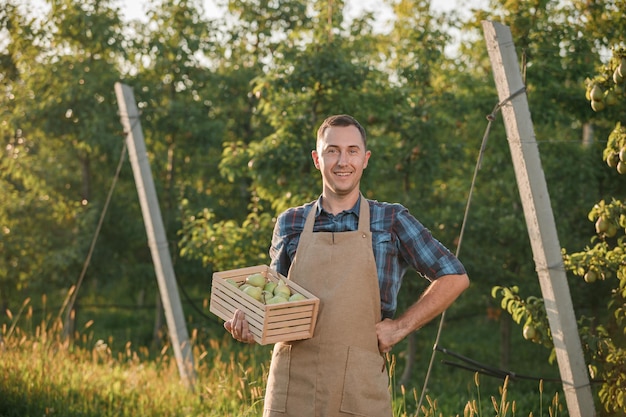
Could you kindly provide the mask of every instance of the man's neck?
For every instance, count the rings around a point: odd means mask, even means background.
[[[324,210],[334,215],[336,215],[344,211],[349,210],[353,208],[357,202],[360,196],[360,191],[356,189],[356,192],[346,195],[338,195],[330,193],[324,192],[322,195],[322,206]]]

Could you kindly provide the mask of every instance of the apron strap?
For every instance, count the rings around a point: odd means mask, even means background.
[[[370,224],[370,206],[366,198],[361,194],[360,197],[360,208],[358,226],[358,230],[361,232],[368,233],[371,231]]]

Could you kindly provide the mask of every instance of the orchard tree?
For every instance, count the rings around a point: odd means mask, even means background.
[[[268,252],[275,214],[290,206],[300,204],[317,196],[319,178],[311,162],[310,151],[314,146],[316,126],[329,114],[337,112],[357,112],[356,117],[372,114],[375,101],[369,98],[377,94],[373,87],[365,94],[373,79],[364,50],[350,50],[350,32],[343,27],[343,3],[336,2],[283,1],[278,9],[270,1],[253,2],[230,2],[229,9],[237,19],[227,33],[231,40],[225,53],[232,58],[225,59],[218,70],[229,74],[230,101],[238,100],[238,107],[231,106],[230,128],[225,134],[219,172],[232,188],[239,191],[238,201],[224,201],[224,207],[232,208],[242,201],[249,205],[243,217],[238,209],[224,216],[208,207],[196,214],[190,210],[183,230],[182,251],[184,255],[201,259],[213,268],[223,269],[268,262]],[[359,25],[366,35],[373,29],[360,20]],[[372,110],[359,110],[367,106]]]
[[[626,413],[626,351],[624,347],[626,330],[626,203],[621,199],[608,196],[594,204],[587,216],[588,221],[592,222],[595,233],[590,240],[590,244],[579,252],[563,251],[565,266],[579,282],[591,287],[590,291],[597,293],[601,289],[603,297],[587,297],[588,304],[577,310],[583,348],[592,379],[600,381],[601,385],[597,392],[599,400],[608,413]],[[623,92],[626,55],[624,48],[616,48],[608,64],[601,67],[598,74],[587,83],[587,98],[597,113],[606,111],[608,117],[618,118],[614,129],[609,135],[602,157],[614,175],[619,177],[622,173],[619,165],[626,160],[626,131],[621,127],[626,121],[626,96]],[[519,295],[519,287],[495,287],[492,295],[502,297],[502,305],[512,316],[517,323],[523,324],[524,338],[552,349],[552,338],[542,299],[534,296],[523,298]],[[622,198],[626,189],[622,178],[618,178],[619,182],[610,191]],[[607,104],[607,92],[616,95]]]
[[[458,79],[471,78],[474,84],[465,88],[482,92],[485,87],[479,80],[486,79],[493,85],[492,66],[488,59],[481,24],[483,20],[500,21],[511,29],[525,86],[552,206],[561,243],[566,247],[578,247],[586,241],[585,206],[597,201],[608,180],[604,172],[592,160],[599,151],[599,145],[584,134],[592,124],[593,112],[580,93],[581,87],[601,55],[602,48],[588,36],[589,28],[580,22],[587,22],[579,2],[497,0],[489,2],[491,7],[476,11],[473,18],[462,27],[481,41],[461,43],[459,58],[460,67]],[[518,286],[533,295],[540,292],[523,212],[504,128],[496,112],[479,172],[462,252],[471,275],[478,275],[481,279],[482,301],[487,308],[496,307],[485,288]],[[507,314],[500,317],[501,331],[501,367],[508,367],[515,348],[511,343],[511,324]],[[494,87],[489,104],[484,101],[487,95],[476,95],[483,99],[473,106],[483,105],[483,118],[498,103]],[[587,291],[580,282],[571,285],[574,301],[584,302]],[[456,83],[464,87],[468,83]],[[477,146],[471,150],[477,153]]]
[[[201,260],[206,267],[215,270],[231,269],[236,267],[267,262],[267,252],[273,224],[273,213],[269,211],[270,203],[259,196],[259,191],[252,174],[254,167],[250,149],[253,145],[271,132],[270,124],[259,112],[261,97],[254,85],[262,75],[273,67],[276,60],[281,58],[281,49],[298,42],[299,31],[305,31],[310,25],[306,12],[307,1],[282,0],[277,4],[263,0],[251,2],[233,1],[228,2],[229,18],[221,22],[218,46],[215,54],[211,56],[210,67],[214,72],[215,89],[210,99],[212,104],[209,116],[221,124],[221,142],[211,151],[220,153],[218,158],[205,173],[213,179],[207,186],[208,201],[185,199],[184,214],[180,245],[181,255],[187,258]],[[275,183],[279,175],[265,178]]]
[[[10,1],[1,13],[3,37],[8,40],[2,52],[2,120],[0,128],[4,146],[1,160],[0,183],[4,191],[0,218],[2,222],[2,250],[0,276],[3,302],[16,301],[20,291],[28,288],[35,293],[55,293],[75,283],[88,247],[110,178],[99,177],[95,172],[112,172],[120,148],[114,136],[118,129],[116,123],[105,115],[116,116],[111,86],[116,78],[116,59],[122,56],[123,41],[118,14],[106,1],[79,2],[54,0],[48,2],[49,14],[40,19],[32,19],[22,15],[17,5]]]
[[[597,151],[583,142],[583,132],[592,114],[587,102],[578,95],[580,86],[593,68],[593,64],[600,52],[579,27],[569,20],[575,8],[559,2],[543,0],[521,1],[498,1],[490,1],[490,8],[477,12],[466,28],[479,29],[481,20],[498,20],[511,28],[532,116],[534,129],[540,149],[548,186],[551,191],[551,201],[557,216],[557,226],[565,243],[581,239],[580,227],[572,227],[579,222],[580,211],[571,205],[570,196],[592,202],[595,191],[589,186],[594,184],[598,175],[589,168],[589,153]],[[516,252],[524,253],[526,259],[530,253],[521,204],[516,187],[511,187],[515,180],[511,166],[510,150],[506,142],[501,140],[506,134],[496,112],[497,123],[493,124],[480,174],[476,210],[491,210],[491,215],[478,215],[494,220],[479,227],[494,228],[483,232],[509,242],[509,248],[515,241]],[[480,42],[469,42],[461,46],[462,60],[473,59],[474,66],[468,69],[475,73],[474,80],[484,76],[493,85],[492,67],[487,58],[485,43],[480,29]],[[491,261],[481,260],[481,265],[510,264],[501,260],[511,256],[501,253],[501,241],[493,251],[494,256]],[[527,262],[522,271],[511,269],[514,275],[534,275],[533,265]],[[494,90],[493,97],[484,111],[488,114],[496,103],[497,97]],[[494,271],[491,276],[498,277],[502,274]],[[501,194],[509,197],[500,199]]]
[[[126,82],[133,86],[141,113],[141,120],[151,165],[154,172],[169,242],[172,242],[171,253],[177,255],[177,232],[181,226],[181,218],[187,204],[205,205],[215,207],[220,206],[220,199],[229,197],[228,190],[222,186],[217,171],[226,121],[220,115],[225,109],[234,106],[231,102],[221,103],[219,98],[222,81],[209,67],[220,52],[218,42],[219,31],[216,23],[202,18],[203,12],[199,1],[151,1],[146,21],[132,21],[132,29],[136,35],[132,44],[133,58],[133,73],[128,75]]]
[[[601,200],[593,206],[588,215],[588,220],[594,223],[596,234],[591,238],[590,245],[580,252],[565,254],[566,265],[573,274],[583,279],[587,284],[596,286],[601,284],[607,295],[604,299],[606,304],[606,310],[595,317],[586,318],[582,334],[585,350],[589,359],[591,373],[593,378],[603,381],[598,393],[600,400],[608,412],[626,412],[626,305],[626,202],[624,198],[625,185],[623,176],[619,194],[609,200]],[[614,175],[626,175],[626,119],[626,49],[618,48],[613,51],[613,56],[609,63],[601,69],[589,84],[587,96],[595,110],[599,112],[606,111],[608,116],[617,119],[614,130],[610,133],[603,154],[603,158],[609,167],[615,170]]]

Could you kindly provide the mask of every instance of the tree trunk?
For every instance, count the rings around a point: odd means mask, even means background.
[[[153,330],[153,345],[160,348],[160,344],[162,337],[160,333],[163,326],[163,310],[161,297],[158,291],[156,295],[155,312],[155,320]]]
[[[585,123],[583,126],[582,133],[582,142],[583,146],[587,147],[593,144],[594,140],[594,131],[593,124],[589,123]]]

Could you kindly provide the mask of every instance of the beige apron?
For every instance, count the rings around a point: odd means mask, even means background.
[[[368,201],[361,196],[358,231],[338,232],[313,232],[316,209],[315,204],[308,215],[288,277],[320,298],[319,314],[313,337],[307,340],[275,344],[273,352],[265,399],[264,417],[290,416],[295,417],[323,417],[348,416],[392,417],[388,377],[384,359],[379,351],[375,326],[381,316],[379,287],[370,231],[370,214]]]

